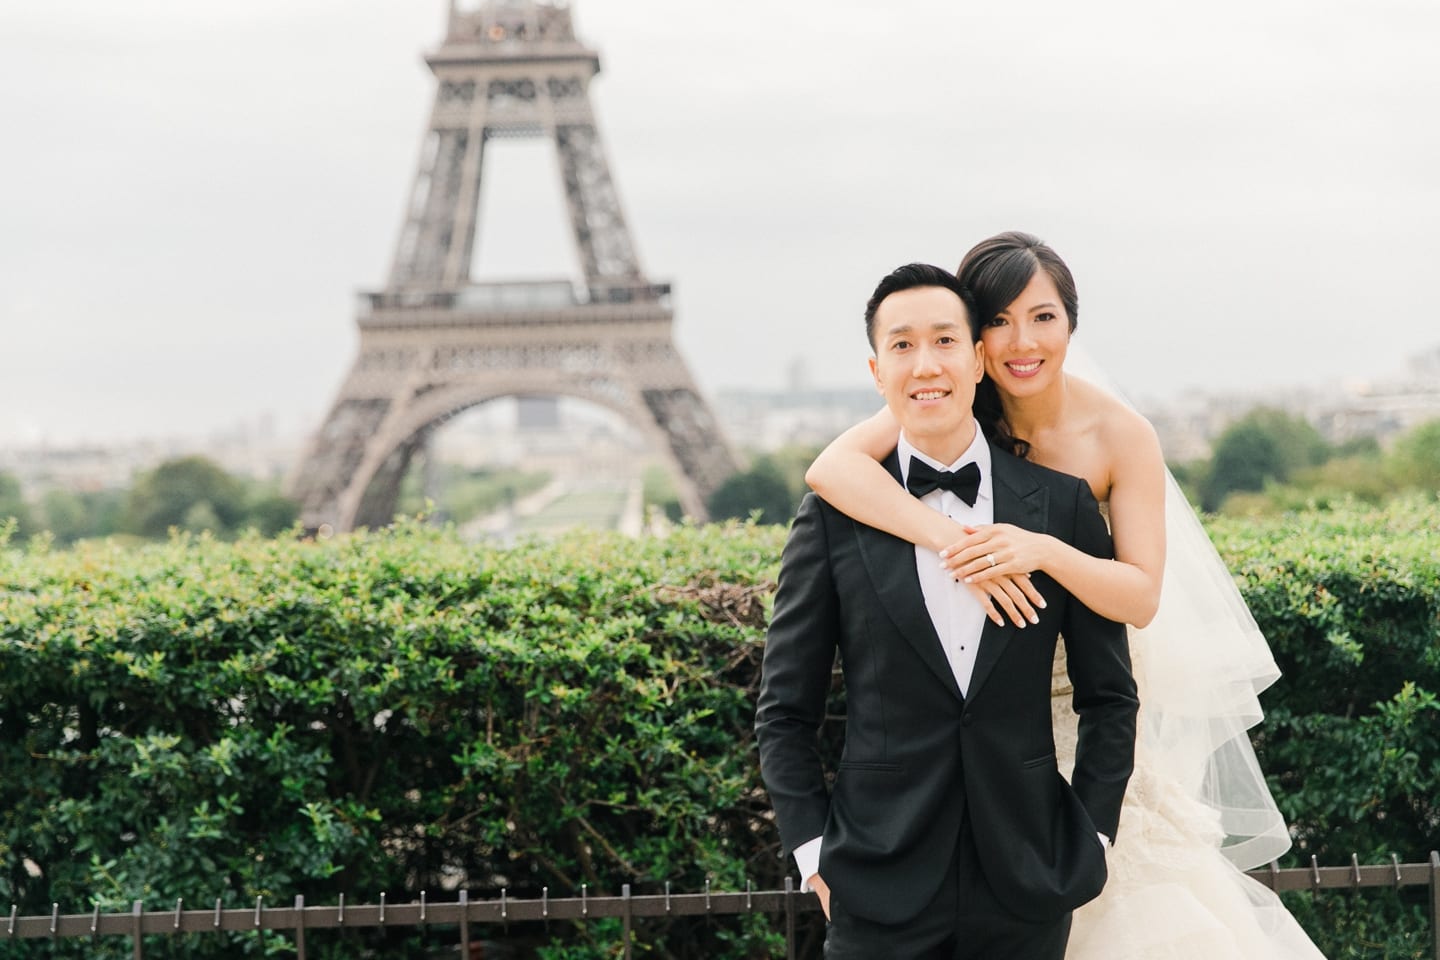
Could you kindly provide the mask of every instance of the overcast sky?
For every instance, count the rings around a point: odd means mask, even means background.
[[[675,283],[676,339],[704,389],[781,387],[798,358],[815,386],[865,385],[867,352],[858,315],[874,282],[896,264],[918,259],[953,267],[971,243],[1001,229],[1024,228],[1050,241],[1075,269],[1081,293],[1080,337],[1134,397],[1166,399],[1194,386],[1217,391],[1388,376],[1440,341],[1433,287],[1440,250],[1440,6],[1432,0],[1029,0],[866,0],[580,0],[573,4],[581,37],[601,51],[603,71],[590,90],[637,246],[650,276]],[[383,286],[434,88],[421,54],[442,40],[446,0],[3,0],[0,24],[0,444],[96,441],[209,432],[270,414],[285,431],[316,427],[355,355],[354,293]],[[518,141],[487,154],[479,272],[490,277],[575,272],[549,146]]]

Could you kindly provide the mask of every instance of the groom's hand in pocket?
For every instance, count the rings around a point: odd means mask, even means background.
[[[818,873],[809,878],[806,882],[811,891],[817,895],[827,922],[830,920],[830,889]]]

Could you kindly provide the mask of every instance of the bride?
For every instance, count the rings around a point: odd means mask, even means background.
[[[1028,233],[1007,232],[983,241],[966,254],[957,275],[975,296],[987,371],[974,401],[976,416],[992,443],[1038,463],[1085,479],[1109,514],[1116,560],[1091,557],[1053,538],[1004,524],[964,528],[910,497],[878,464],[897,442],[898,426],[886,409],[845,432],[819,456],[805,477],[820,496],[855,519],[939,552],[954,576],[968,584],[993,620],[1008,617],[1022,627],[1044,601],[1027,574],[1043,569],[1093,611],[1131,626],[1132,663],[1142,702],[1135,766],[1109,862],[1110,880],[1101,896],[1075,912],[1068,956],[1085,960],[1227,960],[1324,959],[1273,893],[1241,872],[1272,860],[1289,847],[1288,833],[1258,767],[1246,730],[1262,718],[1257,695],[1279,676],[1267,645],[1202,527],[1167,471],[1152,426],[1090,372],[1074,375],[1080,358],[1069,342],[1077,322],[1078,300],[1071,272],[1054,251]],[[1057,654],[1051,701],[1058,757],[1067,776],[1074,759],[1076,735],[1063,649]]]

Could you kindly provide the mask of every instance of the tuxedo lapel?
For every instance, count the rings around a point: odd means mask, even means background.
[[[1037,532],[1046,532],[1048,520],[1048,492],[1030,473],[1019,468],[1019,461],[991,446],[994,510],[994,523],[1006,523]],[[1001,626],[986,618],[969,686],[968,697],[973,701],[1001,655],[1019,629],[1007,618]]]
[[[855,522],[861,556],[881,604],[898,630],[926,664],[958,699],[962,698],[952,670],[928,611],[916,568],[915,548],[912,544],[871,527]],[[898,458],[894,452],[881,464],[900,482]]]

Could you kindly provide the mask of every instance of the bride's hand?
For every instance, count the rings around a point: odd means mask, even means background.
[[[940,556],[944,565],[958,581],[980,582],[1002,575],[1016,576],[1044,568],[1050,537],[1006,523],[964,527],[967,536],[942,550]]]
[[[1005,592],[1012,596],[1017,590],[1035,607],[1044,608],[1045,602],[1030,581],[1028,574],[1045,566],[1049,537],[1008,524],[1001,523],[964,528],[968,536],[941,551],[942,562],[953,577],[974,587],[999,582],[1014,588]]]
[[[1032,583],[1027,573],[1016,576],[1002,575],[979,582],[966,584],[980,603],[987,617],[998,625],[1004,626],[1004,617],[1008,616],[1017,627],[1038,623],[1035,606],[1044,607],[1045,603]]]

